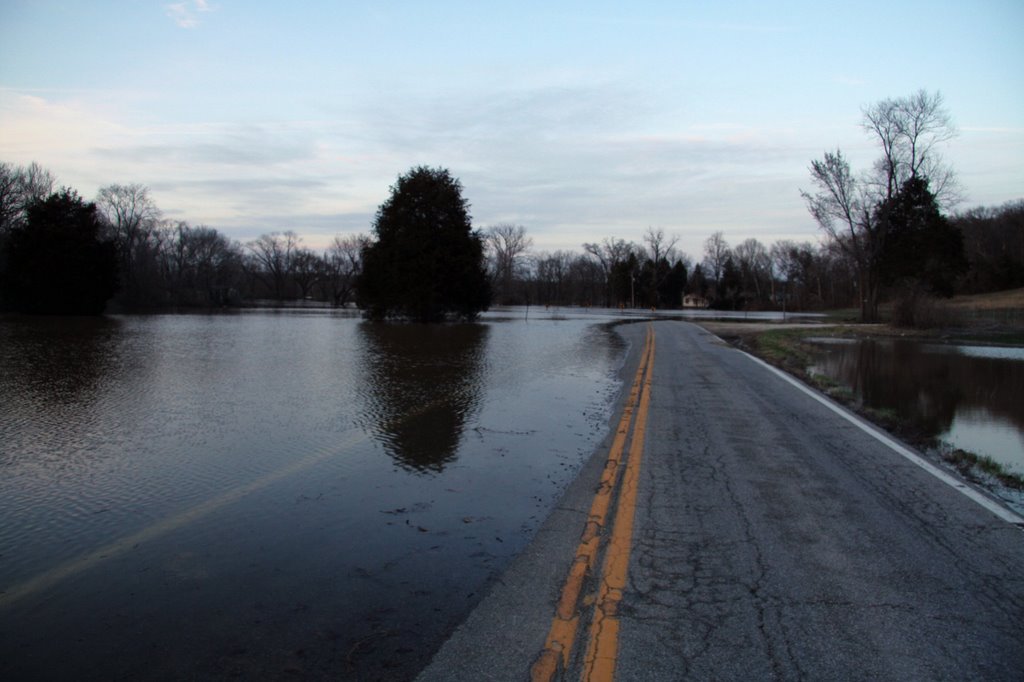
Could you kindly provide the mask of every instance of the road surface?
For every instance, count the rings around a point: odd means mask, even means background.
[[[828,404],[694,325],[674,320],[620,326],[632,346],[623,371],[626,382],[636,380],[640,390],[623,398],[624,417],[572,487],[536,538],[420,676],[421,680],[608,679],[627,680],[741,679],[1020,680],[1024,672],[1024,530],[1020,518],[991,503],[983,505],[915,463]],[[587,520],[600,532],[600,555],[588,560],[582,582],[573,587],[572,567],[586,551]],[[612,506],[594,526],[602,475],[615,471]],[[624,422],[628,429],[619,454],[614,439]],[[649,334],[655,339],[650,355],[644,337]]]

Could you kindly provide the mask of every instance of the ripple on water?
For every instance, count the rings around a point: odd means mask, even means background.
[[[74,633],[60,659],[69,666],[94,662],[98,651],[118,652],[102,662],[112,672],[153,664],[143,642],[166,641],[166,659],[186,667],[215,659],[217,647],[250,651],[249,664],[262,665],[262,641],[324,661],[380,630],[403,633],[396,647],[431,647],[485,584],[523,546],[605,431],[622,349],[590,319],[509,320],[439,327],[376,325],[328,314],[298,316],[260,314],[118,318],[103,324],[72,329],[30,320],[0,327],[0,403],[12,406],[0,421],[0,556],[0,590],[98,552],[112,555],[46,593],[63,610],[32,618],[40,602],[26,602],[15,645],[45,658],[57,632]],[[86,627],[101,610],[108,628]]]

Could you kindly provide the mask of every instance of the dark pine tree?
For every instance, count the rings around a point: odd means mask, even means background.
[[[878,207],[877,220],[885,223],[886,240],[878,264],[881,281],[888,285],[910,281],[920,282],[937,295],[952,296],[957,278],[966,271],[968,265],[964,251],[963,235],[960,229],[941,215],[935,197],[929,190],[927,180],[916,176],[907,180],[893,198]]]
[[[742,284],[741,272],[730,254],[724,264],[721,281],[716,289],[716,297],[711,307],[723,310],[737,310],[743,307]]]
[[[376,238],[363,249],[363,270],[356,284],[358,305],[370,319],[402,318],[425,322],[439,321],[451,318],[472,319],[490,306],[491,290],[486,270],[483,240],[480,234],[473,230],[466,200],[462,196],[462,184],[445,169],[418,167],[399,177],[392,189],[390,198],[378,208],[373,230]]]
[[[9,232],[5,241],[4,268],[0,275],[0,296],[5,306],[16,311],[35,314],[97,315],[102,313],[107,302],[115,292],[118,284],[116,251],[113,242],[101,239],[101,228],[95,204],[84,203],[74,190],[65,189],[27,207],[26,222]]]
[[[660,307],[673,308],[681,306],[683,293],[686,286],[687,278],[686,266],[681,260],[677,260],[675,264],[671,267],[660,281],[658,292]],[[666,266],[668,262],[662,261]]]
[[[688,279],[687,289],[691,293],[697,296],[706,297],[708,293],[709,286],[701,264],[697,263],[694,268]]]

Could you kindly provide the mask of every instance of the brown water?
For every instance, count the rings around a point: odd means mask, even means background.
[[[374,325],[340,313],[259,311],[241,314],[70,319],[0,318],[0,679],[409,679],[478,600],[482,590],[524,545],[605,432],[623,349],[602,318],[579,316],[488,316],[479,325]]]
[[[818,339],[820,353],[809,370],[830,377],[851,389],[862,403],[874,408],[892,410],[902,418],[913,422],[925,433],[953,446],[993,458],[1015,473],[1024,474],[1024,349],[974,346],[952,346],[909,340],[861,340]]]

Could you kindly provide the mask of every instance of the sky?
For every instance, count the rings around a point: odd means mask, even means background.
[[[856,169],[868,169],[879,150],[860,126],[864,106],[923,90],[941,93],[960,134],[941,149],[964,185],[964,208],[1024,199],[1024,1],[846,2],[602,2],[375,1],[371,2],[3,0],[0,4],[0,161],[22,165],[36,161],[89,200],[106,184],[145,184],[166,218],[207,225],[243,242],[268,232],[295,230],[309,247],[324,248],[336,234],[366,233],[398,176],[419,165],[448,168],[462,183],[476,228],[511,222],[525,227],[537,251],[570,250],[611,237],[639,242],[650,228],[678,237],[677,247],[698,259],[707,236],[720,230],[732,245],[754,236],[767,245],[779,239],[818,240],[821,236],[799,193],[811,188],[808,165],[826,151],[841,148]]]

